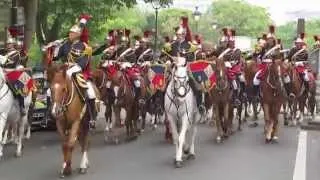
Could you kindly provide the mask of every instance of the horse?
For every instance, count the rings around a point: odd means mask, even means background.
[[[195,118],[198,111],[194,94],[188,82],[189,80],[187,69],[187,67],[183,66],[174,66],[171,78],[168,83],[168,86],[165,93],[165,98],[164,100],[166,117],[170,125],[171,132],[173,136],[173,141],[176,147],[175,161],[174,162],[176,168],[180,168],[183,166],[183,162],[182,158],[183,154],[187,155],[187,159],[195,159],[195,149],[194,144],[197,131],[195,123],[197,122]]]
[[[264,113],[265,127],[264,125],[265,143],[275,142],[279,141],[278,140],[278,127],[279,129],[278,116],[282,105],[284,100],[283,90],[282,73],[281,67],[282,61],[280,60],[274,60],[269,64],[268,64],[264,79],[261,83],[261,88],[262,96],[261,101]]]
[[[232,134],[232,126],[233,114],[232,97],[232,93],[233,93],[226,73],[226,69],[224,61],[220,59],[216,59],[216,65],[215,70],[217,82],[216,81],[216,86],[212,89],[210,93],[211,95],[214,108],[214,112],[215,116],[217,131],[216,141],[219,143],[222,141],[223,137],[227,137]],[[239,123],[239,127],[238,127],[240,130],[240,121]]]
[[[14,97],[13,93],[7,84],[6,76],[3,69],[0,66],[0,103],[4,105],[0,107],[0,160],[3,155],[3,147],[6,143],[9,130],[9,127],[12,127],[14,131],[9,131],[12,132],[12,136],[16,137],[15,142],[17,146],[15,155],[20,158],[22,155],[23,140],[25,129],[27,125],[28,121],[27,114],[22,116],[20,112],[20,107],[17,100]],[[28,110],[31,103],[32,95],[32,91],[30,91],[25,98],[25,108]]]
[[[255,75],[258,71],[258,65],[256,61],[254,60],[247,60],[244,64],[244,73],[246,81],[246,85],[245,90],[247,94],[247,102],[245,102],[245,115],[244,122],[248,121],[246,119],[249,115],[248,109],[252,104],[253,114],[253,119],[254,123],[249,126],[256,127],[257,125],[259,110],[259,102],[257,99],[253,99],[255,98],[255,95],[253,93],[253,80]]]
[[[305,89],[303,85],[303,80],[300,76],[299,73],[294,65],[290,63],[291,64],[287,64],[287,68],[286,70],[288,74],[286,79],[288,79],[290,84],[291,84],[291,92],[288,99],[288,104],[291,116],[292,125],[296,126],[297,122],[297,118],[300,124],[301,123],[303,119],[304,110],[307,98],[307,94],[305,93]],[[299,114],[297,113],[298,109],[299,107]]]
[[[62,169],[60,173],[61,179],[72,174],[72,156],[73,150],[77,140],[78,140],[81,146],[82,157],[79,172],[84,175],[89,167],[88,153],[89,139],[89,114],[87,110],[86,104],[81,94],[83,93],[76,86],[72,79],[67,76],[66,72],[69,66],[64,64],[60,65],[56,64],[49,64],[47,71],[48,81],[50,85],[51,94],[52,102],[52,106],[51,115],[55,118],[56,122],[57,130],[60,135],[63,142],[62,147],[64,159],[63,162]]]
[[[139,115],[138,110],[137,102],[135,102],[135,97],[130,80],[126,75],[126,74],[125,70],[118,67],[117,69],[116,67],[114,74],[111,78],[111,86],[110,86],[113,91],[114,95],[114,102],[112,105],[112,113],[114,113],[115,120],[115,124],[116,128],[121,126],[120,121],[121,123],[121,119],[125,119],[126,133],[128,138],[134,138],[136,137],[137,125],[137,120]]]

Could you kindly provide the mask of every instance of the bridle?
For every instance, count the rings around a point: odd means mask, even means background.
[[[184,98],[189,92],[191,88],[189,84],[188,83],[187,77],[182,77],[174,75],[173,78],[173,87],[172,91],[174,95],[180,97],[180,98]],[[183,88],[185,90],[183,94],[179,93],[179,89],[180,89]]]

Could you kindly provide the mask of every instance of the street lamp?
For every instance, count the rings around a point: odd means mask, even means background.
[[[153,0],[151,3],[153,8],[155,9],[155,38],[154,43],[155,43],[153,55],[153,59],[157,58],[156,57],[156,53],[158,48],[158,10],[163,6],[161,5],[159,0]]]
[[[211,25],[212,29],[215,30],[218,28],[218,24],[215,22],[214,21]]]
[[[195,9],[194,13],[193,11],[193,16],[196,23],[196,30],[198,33],[198,23],[202,14],[198,9],[200,7],[196,6]]]

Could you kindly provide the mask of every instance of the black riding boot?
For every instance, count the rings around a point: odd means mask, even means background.
[[[285,83],[284,85],[287,96],[290,97],[290,96],[293,97],[294,95],[292,92],[292,83]]]
[[[87,102],[88,110],[90,118],[89,124],[90,128],[95,129],[96,118],[95,107],[95,99],[91,99],[87,98],[86,100]]]
[[[233,105],[236,107],[240,105],[241,103],[240,99],[239,98],[238,89],[234,89],[233,92],[232,97]]]
[[[197,90],[195,92],[197,106],[199,110],[200,114],[201,114],[205,111],[204,102],[202,100],[202,92]]]
[[[240,82],[240,90],[242,94],[243,97],[246,98],[247,98],[247,93],[245,87],[245,82]]]
[[[26,115],[26,113],[24,103],[24,97],[20,95],[17,96],[17,97],[20,108],[20,113],[22,116]]]
[[[304,81],[305,91],[307,95],[309,92],[309,82],[308,81]]]
[[[253,95],[255,100],[258,100],[259,98],[259,94],[260,86],[258,85],[254,85],[253,88]]]

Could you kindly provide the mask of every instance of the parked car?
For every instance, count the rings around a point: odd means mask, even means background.
[[[33,129],[35,128],[54,129],[55,129],[55,121],[50,115],[50,100],[48,94],[47,95],[48,84],[45,77],[43,69],[40,67],[37,67],[33,68],[33,74],[32,76],[36,84],[37,89],[37,93],[34,105],[34,108],[31,116],[28,116],[32,119],[30,121]]]

